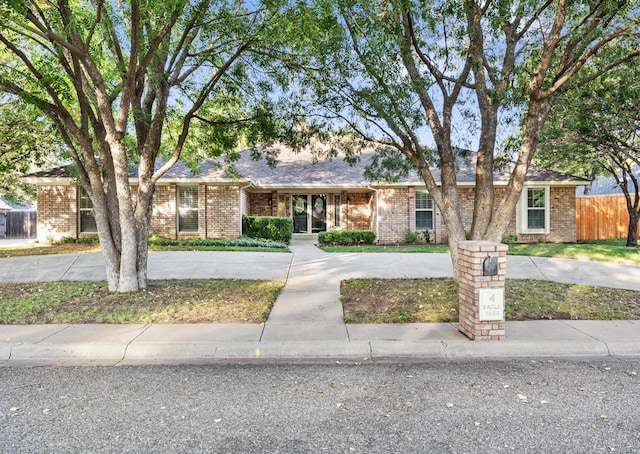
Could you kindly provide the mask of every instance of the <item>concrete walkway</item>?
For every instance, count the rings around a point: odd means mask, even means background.
[[[419,254],[379,253],[373,254],[325,253],[315,246],[313,240],[295,239],[291,246],[292,254],[232,252],[155,252],[149,254],[149,277],[153,279],[176,278],[238,278],[283,280],[286,284],[265,324],[160,325],[0,325],[0,365],[78,363],[87,364],[115,364],[253,360],[258,361],[342,360],[363,361],[410,359],[457,359],[583,357],[640,357],[640,321],[559,321],[507,322],[507,340],[498,342],[472,342],[460,333],[456,324],[344,325],[338,287],[342,279],[357,277],[402,278],[445,277],[453,275],[448,254]],[[634,266],[543,258],[508,256],[507,277],[572,282],[640,290],[640,267]],[[104,280],[104,266],[100,254],[8,258],[0,259],[0,282],[29,282],[67,280]]]

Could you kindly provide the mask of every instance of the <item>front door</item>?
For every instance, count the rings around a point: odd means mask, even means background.
[[[311,209],[312,225],[312,233],[318,233],[316,232],[326,231],[326,194],[315,194],[311,196],[311,203],[312,211]]]
[[[294,233],[302,233],[304,234],[315,233],[326,230],[326,194],[299,194],[292,196],[292,212],[294,228]]]

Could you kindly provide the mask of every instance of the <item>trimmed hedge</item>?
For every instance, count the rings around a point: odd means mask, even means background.
[[[376,237],[375,231],[370,230],[340,230],[342,231],[324,232],[318,232],[318,242],[323,245],[349,245],[370,244],[374,244]]]
[[[242,234],[249,237],[278,241],[289,244],[291,240],[293,232],[293,219],[285,217],[259,216],[243,216],[242,221]]]

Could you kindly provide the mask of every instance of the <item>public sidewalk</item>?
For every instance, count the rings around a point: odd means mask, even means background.
[[[640,357],[640,321],[539,321],[506,323],[506,341],[471,341],[459,332],[456,324],[344,325],[338,287],[342,279],[357,277],[402,278],[444,277],[453,275],[448,254],[378,254],[324,253],[310,240],[294,240],[291,246],[292,254],[231,252],[154,252],[149,254],[149,279],[206,277],[271,279],[287,281],[266,324],[148,325],[0,325],[0,365],[41,364],[127,364],[196,363],[214,361],[310,361],[443,360],[581,357]],[[556,259],[508,256],[507,277],[573,282],[640,290],[640,267]],[[0,282],[15,282],[104,279],[104,267],[100,254],[23,257],[0,259]]]

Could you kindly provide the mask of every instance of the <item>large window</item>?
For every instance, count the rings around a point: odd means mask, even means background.
[[[426,190],[415,190],[415,230],[433,230],[433,217],[434,219],[433,201]]]
[[[549,189],[546,187],[525,187],[520,200],[518,225],[520,233],[548,233],[549,229]]]
[[[198,232],[198,186],[178,186],[178,232]]]
[[[89,196],[83,186],[79,186],[79,196],[78,200],[79,210],[79,231],[82,233],[93,233],[97,232],[97,227],[93,212],[93,204]]]

